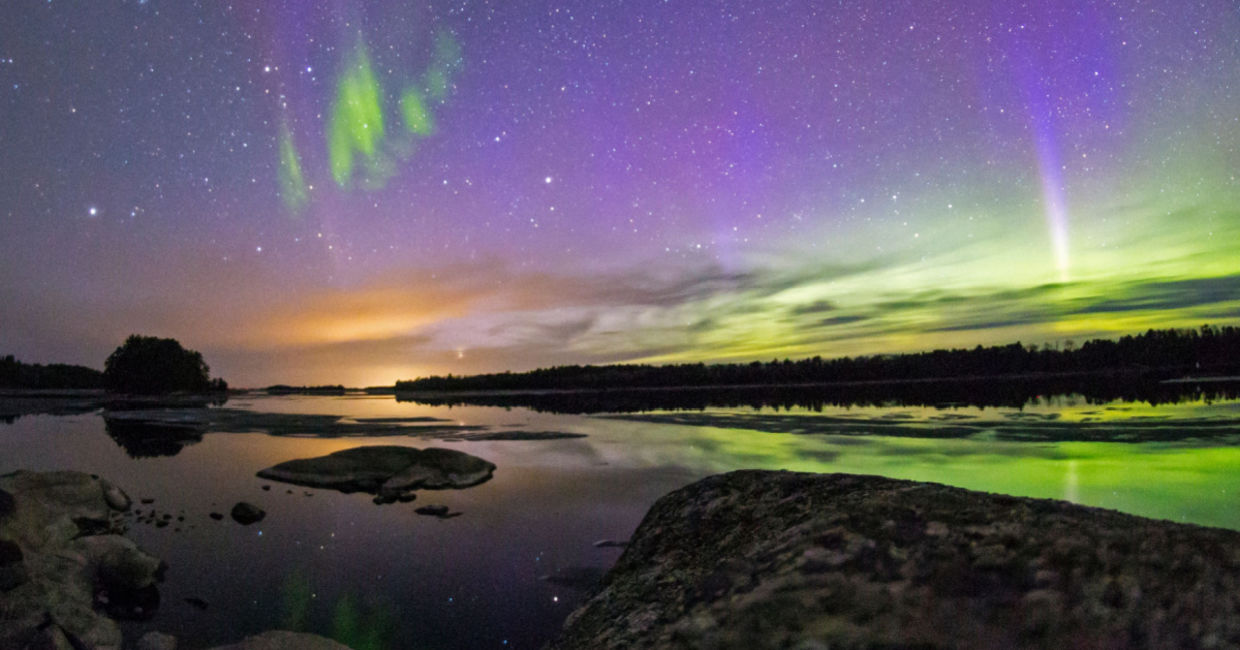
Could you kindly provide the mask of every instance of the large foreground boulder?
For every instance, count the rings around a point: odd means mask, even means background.
[[[466,488],[491,479],[495,465],[480,458],[455,450],[436,448],[419,449],[400,446],[369,446],[344,450],[320,457],[287,461],[258,472],[259,477],[305,486],[331,488],[345,492],[363,491],[391,500],[418,489]]]
[[[149,618],[158,602],[157,584],[164,566],[121,534],[120,512],[129,507],[130,499],[121,489],[100,478],[78,472],[17,472],[0,477],[0,489],[11,495],[11,510],[0,518],[0,546],[4,551],[0,599],[0,648],[54,647],[121,648],[121,632],[114,618]]]
[[[660,498],[646,515],[621,558],[593,597],[570,616],[553,648],[625,648],[1088,647],[1240,647],[1240,533],[1154,520],[1060,502],[980,493],[941,485],[856,475],[742,471],[708,478]]]

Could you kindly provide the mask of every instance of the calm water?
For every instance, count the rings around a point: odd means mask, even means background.
[[[172,456],[132,458],[107,434],[100,415],[26,416],[0,428],[0,474],[18,469],[74,469],[108,476],[156,511],[174,515],[170,526],[133,523],[129,536],[170,565],[157,615],[150,621],[125,624],[129,634],[153,628],[177,635],[190,648],[228,642],[269,628],[301,629],[335,637],[358,648],[536,648],[549,638],[585,594],[544,576],[592,575],[609,567],[621,551],[593,546],[600,539],[627,539],[656,497],[706,475],[741,468],[880,474],[1024,496],[1057,498],[1158,518],[1240,529],[1240,401],[1167,405],[1091,404],[1069,398],[1042,401],[1019,410],[999,408],[841,407],[819,411],[728,409],[612,417],[546,414],[515,408],[425,406],[384,397],[256,397],[235,398],[226,406],[264,412],[341,415],[354,418],[433,417],[502,430],[560,431],[587,434],[585,438],[537,441],[444,442],[410,437],[339,438],[281,437],[251,433],[212,432]],[[367,444],[451,447],[485,458],[499,466],[492,481],[463,491],[421,492],[413,504],[373,505],[370,496],[288,486],[259,479],[254,472],[276,463]],[[1101,427],[1109,431],[1194,431],[1173,441],[1129,443],[1071,441],[1073,431]],[[248,527],[208,517],[244,499],[267,509],[267,519]],[[441,503],[464,515],[444,520],[415,515],[415,506]],[[919,437],[864,434],[870,423],[892,424]],[[934,438],[935,429],[965,425],[972,431],[966,437]],[[1056,441],[1013,441],[1026,428],[1033,433],[1051,431]],[[206,610],[187,602],[186,598],[203,599]]]

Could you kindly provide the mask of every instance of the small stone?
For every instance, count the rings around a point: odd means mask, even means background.
[[[269,485],[262,485],[261,488],[264,491],[269,491],[271,490],[271,486]]]
[[[213,512],[209,514],[209,517],[215,520],[222,520],[224,516],[223,514],[217,512]]]
[[[442,505],[427,505],[415,509],[416,514],[439,517],[445,517],[449,511],[449,507]]]
[[[108,481],[100,479],[100,483],[103,489],[104,498],[109,507],[122,512],[128,510],[132,504],[132,499],[120,488]]]
[[[243,525],[249,525],[262,520],[266,515],[265,511],[253,504],[246,502],[238,502],[232,509],[230,514],[234,520]]]

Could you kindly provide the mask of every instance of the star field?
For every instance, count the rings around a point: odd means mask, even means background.
[[[131,331],[179,338],[237,386],[281,382],[375,384],[430,373],[520,369],[560,363],[757,359],[849,355],[1020,340],[1032,343],[1240,320],[1240,100],[1240,13],[1226,0],[1068,3],[660,1],[529,3],[20,1],[0,20],[0,300],[0,345],[23,359],[98,364]]]

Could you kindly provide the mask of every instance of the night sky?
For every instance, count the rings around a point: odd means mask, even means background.
[[[176,337],[236,386],[288,383],[391,384],[395,379],[574,363],[716,361],[854,355],[1017,341],[1035,344],[1240,320],[1240,13],[1231,0],[810,2],[746,1],[474,2],[9,0],[0,25],[0,352],[33,362],[99,366],[128,333]]]

